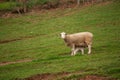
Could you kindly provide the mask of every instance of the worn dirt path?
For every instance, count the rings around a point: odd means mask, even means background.
[[[10,62],[0,62],[0,66],[2,66],[6,65],[19,63],[30,62],[33,60],[29,59],[23,59],[25,60],[21,60]]]

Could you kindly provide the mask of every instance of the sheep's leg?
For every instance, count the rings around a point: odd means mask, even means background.
[[[71,56],[75,55],[74,54],[74,50],[72,48],[71,52]]]
[[[91,45],[88,45],[88,54],[92,53],[91,52]]]
[[[82,53],[83,55],[84,53],[84,48],[80,48],[80,49]]]
[[[74,54],[75,49],[72,48],[71,52],[71,56],[75,55]]]
[[[76,48],[74,51],[74,55],[76,55],[76,54],[79,50],[79,48]]]
[[[72,46],[71,55],[72,57],[74,55],[75,47],[74,43]]]

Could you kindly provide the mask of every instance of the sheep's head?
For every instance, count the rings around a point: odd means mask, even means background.
[[[64,39],[66,35],[66,34],[67,33],[63,32],[61,33],[60,34],[61,38]]]

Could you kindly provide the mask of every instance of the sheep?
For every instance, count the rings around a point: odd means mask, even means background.
[[[63,33],[60,33],[62,39],[64,39],[64,41],[66,44],[68,46],[72,48],[71,51],[71,55],[75,55],[80,49],[82,53],[83,55],[84,53],[84,48],[88,47],[88,54],[92,53],[91,52],[91,48],[92,42],[93,34],[89,32],[83,32],[71,34],[66,34],[65,32],[61,32]]]

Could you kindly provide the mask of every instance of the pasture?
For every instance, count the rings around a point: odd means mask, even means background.
[[[76,79],[86,75],[92,75],[107,76],[107,77],[120,79],[120,3],[116,2],[106,2],[104,3],[97,4],[86,6],[84,6],[79,8],[75,8],[57,9],[34,12],[23,14],[16,17],[4,18],[0,18],[0,65],[1,63],[0,70],[0,80],[6,80],[21,79],[29,77],[33,75],[39,74],[52,73],[67,72],[72,73],[71,75],[62,77],[62,78],[58,76],[57,79]],[[85,50],[85,54],[83,56],[80,51],[76,56],[71,56],[70,53],[70,47],[69,49],[66,45],[65,47],[64,41],[60,38],[60,33],[63,32],[63,31],[67,33],[73,33],[87,31],[92,32],[94,35],[93,45],[92,49],[92,53],[89,55],[87,54],[87,50]],[[13,62],[11,64],[1,65],[9,62]]]

